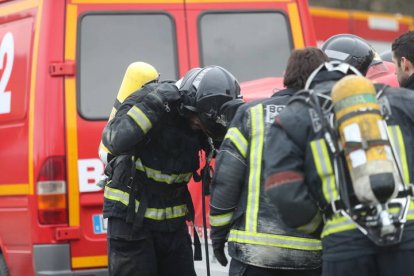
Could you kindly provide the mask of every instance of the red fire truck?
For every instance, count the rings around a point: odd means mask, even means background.
[[[399,14],[394,14],[371,12],[351,10],[343,10],[319,7],[310,7],[311,16],[315,29],[316,37],[319,44],[334,34],[348,33],[357,35],[369,41],[372,46],[380,53],[390,49],[392,41],[406,31],[414,29],[414,18],[410,16],[403,16]]]
[[[96,184],[102,176],[104,167],[97,154],[101,134],[127,66],[134,61],[143,61],[153,64],[161,73],[162,79],[177,79],[192,67],[214,64],[227,68],[241,81],[247,81],[244,90],[247,99],[270,95],[254,85],[254,79],[282,76],[291,49],[316,44],[307,2],[302,0],[104,0],[0,0],[0,275],[24,276],[37,275],[107,275],[106,223],[102,218],[103,193]],[[199,217],[200,185],[192,182],[191,187]]]

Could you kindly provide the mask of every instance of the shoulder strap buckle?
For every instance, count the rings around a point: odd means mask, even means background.
[[[336,200],[331,201],[330,206],[331,204],[331,209],[333,214],[337,214],[341,212],[344,208],[343,207],[343,203],[341,202],[342,201],[338,199]]]

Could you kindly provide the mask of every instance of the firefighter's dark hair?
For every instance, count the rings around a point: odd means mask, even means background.
[[[288,63],[285,71],[284,78],[284,84],[287,88],[302,89],[304,88],[307,79],[312,72],[322,64],[328,61],[327,55],[321,50],[315,47],[305,47],[307,48],[297,49],[293,50],[288,60]]]
[[[398,63],[398,66],[400,66],[401,58],[404,57],[414,64],[414,31],[409,31],[396,38],[392,44],[392,52]]]

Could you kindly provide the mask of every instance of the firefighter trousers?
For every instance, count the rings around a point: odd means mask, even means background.
[[[375,254],[357,257],[339,261],[323,261],[322,276],[329,276],[333,275],[338,276],[361,275],[368,276],[385,276],[408,275],[414,275],[414,250],[401,251],[397,250],[382,251]]]
[[[307,270],[286,270],[278,269],[264,268],[246,264],[232,258],[230,265],[229,274],[231,276],[321,276],[321,269]]]
[[[174,232],[160,232],[151,230],[144,227],[134,231],[131,224],[126,223],[123,219],[115,218],[108,218],[108,263],[109,275],[118,276],[140,275],[141,276],[172,276],[176,275],[189,276],[196,276],[194,267],[192,246],[191,239],[189,235],[187,225],[184,223],[182,228]]]

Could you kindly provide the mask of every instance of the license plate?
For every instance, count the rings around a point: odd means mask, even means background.
[[[107,219],[104,219],[102,214],[92,215],[93,225],[93,230],[95,234],[103,234],[107,233]]]

